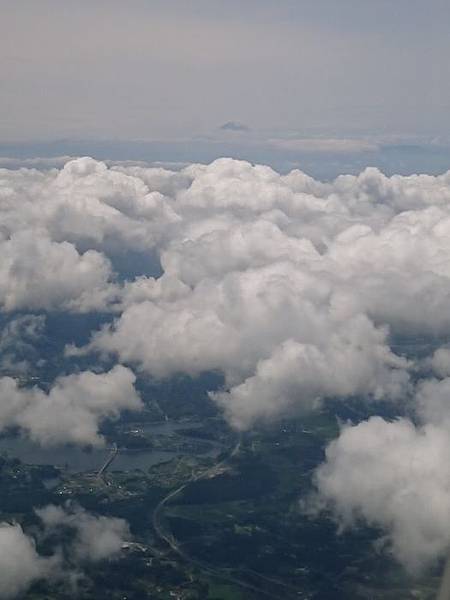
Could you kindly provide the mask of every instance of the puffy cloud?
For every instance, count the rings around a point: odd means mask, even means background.
[[[256,269],[228,273],[221,279],[206,278],[193,288],[185,287],[171,300],[154,297],[132,305],[124,311],[113,327],[106,328],[94,338],[93,347],[117,352],[122,360],[137,362],[154,375],[165,376],[175,372],[183,371],[194,375],[207,370],[222,370],[230,381],[252,373],[259,358],[269,357],[276,346],[288,338],[299,336],[307,343],[325,337],[334,326],[326,312],[326,302],[330,292],[328,283],[301,271],[288,261]]]
[[[129,175],[117,169],[108,169],[105,163],[88,158],[81,158],[67,162],[61,170],[53,170],[42,173],[32,169],[21,169],[17,171],[0,169],[0,211],[3,228],[12,234],[25,228],[32,230],[46,230],[51,240],[72,242],[80,248],[119,248],[146,249],[154,245],[164,232],[164,228],[177,218],[170,205],[159,190],[150,190],[143,178]],[[149,178],[153,169],[147,169]],[[157,175],[162,169],[154,169]]]
[[[439,376],[443,377],[450,376],[450,348],[443,347],[436,350],[431,358],[430,365],[434,372]]]
[[[67,242],[54,242],[36,232],[25,231],[13,234],[10,238],[0,240],[0,251],[2,255],[0,266],[0,306],[4,311],[29,310],[64,310],[85,312],[102,308],[113,291],[109,285],[111,270],[109,261],[101,254],[90,249],[81,255],[73,245]]]
[[[299,265],[311,266],[320,261],[320,257],[310,240],[286,236],[276,224],[266,220],[260,220],[253,223],[238,223],[220,222],[192,223],[188,229],[186,238],[174,241],[161,255],[161,263],[165,272],[177,277],[182,281],[190,285],[195,285],[209,277],[220,277],[230,272],[260,267],[281,261],[290,261]]]
[[[16,426],[22,429],[32,439],[43,445],[54,445],[68,443],[102,445],[103,439],[98,432],[99,422],[106,417],[116,418],[122,409],[139,410],[142,402],[134,388],[135,375],[128,369],[119,365],[107,373],[97,374],[89,371],[58,378],[48,394],[37,387],[29,388],[19,387],[18,381],[10,377],[0,377],[0,429]]]
[[[71,544],[71,554],[75,556],[76,562],[96,562],[117,555],[126,539],[130,539],[130,533],[128,525],[123,519],[94,515],[77,506],[73,507],[68,506],[64,507],[49,505],[36,511],[47,532],[55,530],[63,526],[74,530],[75,536]]]
[[[34,533],[43,538],[66,529],[73,533],[69,538],[62,537],[66,552],[61,552],[58,546],[51,557],[38,554],[34,537],[26,533],[19,524],[0,523],[0,598],[8,599],[16,597],[26,591],[31,584],[40,579],[73,581],[72,576],[79,578],[82,573],[79,568],[84,564],[96,562],[117,556],[125,540],[130,539],[129,525],[122,519],[95,515],[78,506],[61,506],[49,505],[35,510],[41,522],[41,528]]]
[[[326,450],[326,462],[316,470],[315,479],[319,495],[315,500],[317,508],[330,508],[343,526],[353,525],[360,519],[385,531],[393,554],[408,568],[414,572],[445,554],[450,546],[450,473],[443,465],[450,452],[450,437],[447,431],[431,424],[418,428],[405,418],[394,422],[387,422],[379,417],[375,417],[358,425],[344,427],[338,439],[332,442]]]
[[[341,177],[331,184],[319,184],[298,171],[282,177],[269,168],[221,158],[210,165],[192,165],[171,176],[140,167],[132,167],[133,176],[164,189],[166,201],[177,216],[166,230],[159,248],[164,275],[160,280],[142,278],[126,285],[121,294],[123,311],[116,323],[96,336],[90,348],[116,353],[123,361],[133,361],[153,375],[165,377],[180,371],[194,375],[207,370],[218,370],[225,374],[228,385],[249,388],[261,377],[257,370],[288,342],[312,346],[318,373],[326,340],[349,326],[353,318],[364,313],[378,327],[389,326],[393,332],[412,331],[431,333],[449,329],[448,296],[448,246],[445,242],[449,219],[446,212],[448,177],[385,178],[377,169],[368,169],[358,177]],[[355,385],[355,390],[373,394],[374,386],[366,370],[368,378],[364,385]],[[238,397],[234,393],[216,396],[221,401]],[[339,385],[322,392],[341,394]],[[274,401],[274,407],[291,403]],[[122,167],[120,171],[130,173],[130,168]],[[387,371],[390,360],[385,352]],[[407,381],[404,372],[398,380]],[[381,372],[374,363],[373,372]],[[372,356],[382,356],[373,349]],[[262,415],[268,408],[261,406]],[[255,403],[255,418],[259,417]]]
[[[374,417],[355,426],[348,425],[342,428],[340,436],[326,448],[326,460],[315,472],[316,493],[312,498],[312,506],[318,510],[329,508],[342,527],[354,526],[361,519],[385,532],[391,550],[397,559],[413,572],[419,570],[447,554],[450,548],[450,476],[443,463],[450,454],[450,378],[421,380],[416,387],[413,407],[418,425],[404,418],[389,423],[380,417]]]
[[[292,406],[304,411],[317,407],[323,398],[342,397],[364,395],[376,398],[399,398],[407,391],[409,383],[406,361],[393,354],[385,343],[385,332],[376,330],[367,319],[361,317],[355,319],[342,330],[331,334],[323,345],[304,344],[289,340],[277,348],[271,357],[258,363],[255,374],[225,393],[216,393],[212,395],[218,401],[233,424],[239,428],[248,428],[255,419],[272,420],[274,416]]]
[[[425,423],[431,423],[437,426],[446,428],[450,434],[450,378],[445,378],[439,381],[432,379],[421,381],[417,387],[416,396],[416,411],[420,419]]]
[[[240,427],[249,426],[256,420],[272,417],[291,406],[312,407],[318,398],[364,394],[376,397],[397,398],[408,390],[408,363],[388,350],[386,330],[376,328],[366,317],[358,315],[345,321],[335,320],[326,307],[331,288],[317,277],[307,276],[289,263],[279,263],[273,266],[228,274],[222,281],[206,280],[190,291],[171,301],[148,300],[132,305],[126,309],[115,325],[105,329],[94,338],[91,348],[117,353],[121,361],[134,362],[155,376],[163,377],[180,371],[195,375],[205,371],[220,370],[232,388],[230,392],[214,395],[234,424]]]
[[[114,354],[159,378],[182,372],[193,375],[210,370],[220,371],[226,378],[225,393],[216,396],[234,422],[242,424],[273,415],[298,401],[302,407],[313,406],[315,397],[354,394],[398,396],[398,389],[407,390],[408,363],[394,356],[389,347],[392,334],[419,332],[425,335],[450,332],[449,294],[450,174],[439,176],[386,177],[376,169],[367,169],[358,176],[342,176],[325,185],[297,170],[283,176],[268,167],[222,158],[208,165],[190,165],[178,171],[127,164],[110,166],[86,157],[66,162],[63,168],[40,173],[34,169],[0,170],[0,215],[6,256],[11,256],[0,282],[0,296],[4,309],[37,308],[72,310],[110,310],[119,312],[119,319],[95,336],[89,348]],[[118,285],[113,276],[114,258],[129,251],[158,252],[164,274],[160,278],[142,277]],[[342,385],[336,375],[340,351],[356,361],[355,323],[365,320],[369,343],[359,357],[363,364],[357,377],[349,373],[348,386]],[[312,387],[310,373],[323,373],[325,362],[331,366],[330,384]],[[277,373],[270,385],[265,385],[266,372]],[[273,392],[264,394],[256,393],[262,385]],[[294,383],[295,364],[301,381]],[[327,348],[329,339],[340,341]]]
[[[7,351],[12,348],[19,349],[23,347],[27,350],[30,344],[39,338],[45,325],[45,316],[29,314],[16,317],[7,322],[0,335],[0,351]]]
[[[0,598],[12,598],[22,593],[36,580],[50,577],[53,571],[59,567],[59,561],[56,556],[51,558],[41,556],[37,553],[34,540],[25,534],[20,525],[16,524],[0,523]]]
[[[68,161],[63,168],[39,172],[33,169],[0,170],[0,244],[3,256],[0,272],[0,304],[3,310],[112,310],[118,317],[95,334],[87,347],[71,353],[94,351],[111,354],[157,378],[214,371],[224,374],[224,388],[212,395],[233,425],[241,429],[290,411],[313,410],[323,398],[355,396],[409,400],[416,425],[404,419],[389,423],[378,418],[345,429],[327,451],[327,459],[315,476],[320,502],[333,509],[340,522],[350,524],[360,517],[387,531],[394,554],[411,569],[430,561],[449,547],[449,479],[438,464],[450,451],[449,352],[445,345],[419,364],[432,369],[437,378],[418,383],[413,395],[409,372],[417,366],[394,352],[397,335],[420,336],[435,349],[435,337],[450,335],[450,174],[387,177],[370,167],[357,176],[341,176],[329,183],[320,183],[298,170],[282,176],[268,167],[223,158],[208,165],[189,165],[177,171],[141,165],[110,165],[87,158]],[[12,378],[0,378],[0,426],[17,425],[43,443],[99,443],[98,422],[106,416],[116,416],[121,408],[139,408],[131,372],[121,366],[105,374],[84,373],[59,379],[49,392],[20,388]],[[120,283],[114,279],[115,260],[132,252],[158,255],[163,273],[160,277],[142,276]]]
[[[34,315],[22,315],[7,322],[0,333],[0,368],[3,372],[14,373],[24,373],[28,371],[30,367],[29,359],[37,357],[34,348],[34,344],[41,335],[45,324],[45,317]]]
[[[378,322],[389,323],[394,330],[401,331],[407,330],[432,334],[448,332],[450,328],[450,315],[448,308],[450,297],[450,247],[447,242],[450,226],[450,218],[438,208],[432,208],[421,211],[419,215],[411,211],[395,216],[379,233],[375,232],[365,225],[355,225],[337,236],[329,252],[330,268],[339,279],[335,288],[333,303],[335,310],[340,311],[343,319],[359,310],[365,312]]]

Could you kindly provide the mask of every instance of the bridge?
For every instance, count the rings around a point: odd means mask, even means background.
[[[119,453],[119,449],[116,443],[114,443],[109,455],[102,466],[99,470],[97,474],[97,478],[99,478],[104,474],[118,454]]]

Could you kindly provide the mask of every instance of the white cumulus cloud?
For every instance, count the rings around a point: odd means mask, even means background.
[[[41,526],[36,533],[42,538],[52,534],[61,534],[64,529],[71,531],[70,537],[64,536],[59,538],[67,550],[64,554],[59,546],[54,547],[52,556],[43,556],[37,551],[35,539],[18,524],[0,522],[0,598],[5,599],[15,598],[26,591],[33,582],[40,580],[49,580],[70,581],[73,575],[77,578],[83,575],[82,567],[88,563],[94,563],[102,560],[117,557],[124,542],[130,539],[130,532],[127,522],[122,519],[93,514],[78,506],[61,506],[49,505],[35,510],[41,522]]]
[[[48,393],[37,387],[30,388],[20,387],[18,381],[10,377],[0,377],[0,430],[13,426],[18,427],[32,439],[43,445],[56,445],[65,443],[103,445],[103,439],[98,432],[99,423],[106,417],[117,418],[122,409],[138,410],[143,406],[134,386],[135,376],[128,368],[118,365],[108,372],[99,374],[88,371],[58,378]]]
[[[0,598],[8,599],[26,591],[30,584],[37,580],[51,577],[54,570],[59,570],[59,561],[58,557],[47,558],[39,555],[36,550],[34,540],[25,534],[20,525],[16,524],[10,524],[3,522],[0,526]]]
[[[330,507],[341,522],[348,524],[362,518],[385,531],[396,556],[412,570],[445,553],[450,543],[450,482],[440,464],[450,451],[450,413],[448,409],[450,361],[445,339],[450,333],[450,174],[387,177],[372,167],[355,176],[342,175],[330,183],[320,183],[297,169],[283,176],[268,167],[224,158],[207,165],[192,164],[175,171],[158,166],[108,164],[82,157],[43,172],[28,168],[16,170],[0,169],[0,310],[112,311],[114,319],[94,334],[86,348],[70,350],[71,354],[95,352],[110,355],[152,377],[165,378],[182,372],[194,376],[210,370],[224,375],[224,387],[211,395],[232,424],[241,429],[293,412],[312,410],[325,398],[356,397],[407,401],[411,418],[388,422],[380,418],[345,428],[327,450],[327,460],[317,473],[318,502]],[[12,378],[0,378],[0,427],[17,426],[42,443],[101,443],[97,427],[102,418],[140,407],[131,371],[120,366],[105,374],[83,373],[58,379],[49,392],[21,387]],[[420,336],[431,355],[416,361],[403,357],[394,342],[400,337]],[[132,253],[142,256],[145,264],[136,278],[132,264],[123,279],[117,277],[119,259]],[[162,276],[152,271],[150,255],[159,257]],[[423,366],[434,374],[425,381],[414,381]],[[443,339],[436,351],[436,335]]]
[[[68,506],[64,507],[49,505],[40,509],[36,509],[36,513],[41,520],[47,532],[57,530],[62,526],[70,528],[76,533],[71,545],[72,554],[78,562],[95,562],[116,555],[120,552],[123,543],[131,536],[127,522],[122,519],[91,514],[79,506],[72,507]]]
[[[338,439],[330,444],[326,451],[326,461],[316,472],[315,479],[319,495],[316,499],[318,508],[330,508],[343,526],[355,525],[360,519],[383,530],[389,541],[392,552],[410,571],[415,572],[446,554],[450,545],[450,474],[444,463],[450,455],[450,437],[447,431],[432,425],[416,428],[410,421],[403,419],[393,422],[387,422],[378,416],[353,427],[344,427]]]
[[[177,171],[140,165],[109,165],[89,158],[79,158],[44,172],[33,169],[0,170],[0,216],[5,265],[0,271],[0,302],[4,310],[31,309],[86,311],[93,310],[113,311],[117,316],[113,324],[94,335],[89,349],[113,355],[156,377],[169,377],[179,372],[195,375],[209,370],[223,373],[226,387],[215,397],[233,422],[245,427],[260,419],[271,418],[287,409],[313,407],[319,398],[356,394],[397,398],[409,390],[408,375],[411,365],[392,350],[391,341],[397,334],[444,335],[450,332],[450,245],[450,174],[387,177],[372,167],[355,176],[342,176],[325,185],[296,170],[284,176],[267,167],[224,158],[207,165],[189,165]],[[116,258],[129,252],[156,253],[161,262],[162,277],[131,276],[122,284],[114,276]],[[338,375],[341,352],[362,368],[349,370],[345,386]],[[367,332],[360,357],[355,324],[359,322]],[[323,374],[327,366],[327,384],[312,385],[312,373]],[[266,386],[267,373],[274,371],[274,379]]]

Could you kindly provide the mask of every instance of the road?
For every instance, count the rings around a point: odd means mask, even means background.
[[[191,483],[197,481],[214,477],[226,466],[230,459],[236,455],[240,451],[241,440],[239,439],[230,454],[220,462],[199,474],[192,476],[188,481],[172,491],[162,499],[153,511],[152,520],[154,530],[158,537],[170,546],[172,550],[185,559],[190,560],[181,549],[171,533],[166,531],[163,522],[163,515],[165,506],[173,499],[177,496],[182,493],[185,488]]]
[[[161,500],[154,510],[152,516],[152,522],[154,530],[158,538],[169,546],[171,550],[183,560],[198,568],[206,574],[212,576],[225,582],[233,584],[255,593],[262,597],[280,600],[280,597],[288,598],[289,591],[295,593],[295,597],[298,598],[297,591],[281,582],[275,579],[270,579],[251,571],[252,575],[260,578],[264,584],[269,582],[283,588],[283,592],[282,596],[273,594],[266,589],[261,588],[246,581],[233,576],[224,569],[214,567],[204,562],[192,557],[181,548],[179,543],[168,529],[164,526],[164,510],[167,504],[183,492],[186,487],[191,483],[203,479],[208,479],[213,477],[220,473],[227,465],[232,457],[236,456],[240,450],[241,440],[239,439],[237,443],[227,457],[218,463],[198,475],[194,475],[191,479],[171,492]]]

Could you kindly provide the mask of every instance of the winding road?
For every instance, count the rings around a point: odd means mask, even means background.
[[[155,508],[152,515],[152,522],[154,530],[158,538],[169,546],[172,551],[180,558],[184,561],[196,567],[206,574],[212,576],[225,582],[233,584],[257,594],[262,597],[271,598],[275,600],[280,600],[281,595],[275,595],[266,589],[257,586],[227,573],[225,569],[217,568],[192,557],[181,548],[179,543],[170,531],[165,527],[164,520],[164,510],[167,504],[183,492],[186,487],[191,483],[199,480],[212,478],[221,472],[223,468],[227,466],[231,458],[237,455],[241,446],[241,440],[240,438],[228,456],[215,465],[197,475],[192,476],[189,480],[171,492],[161,500]],[[297,590],[275,579],[270,579],[257,573],[252,571],[251,575],[260,578],[263,582],[275,584],[283,588],[283,598],[288,598],[287,593],[292,592],[296,594],[298,599]]]

